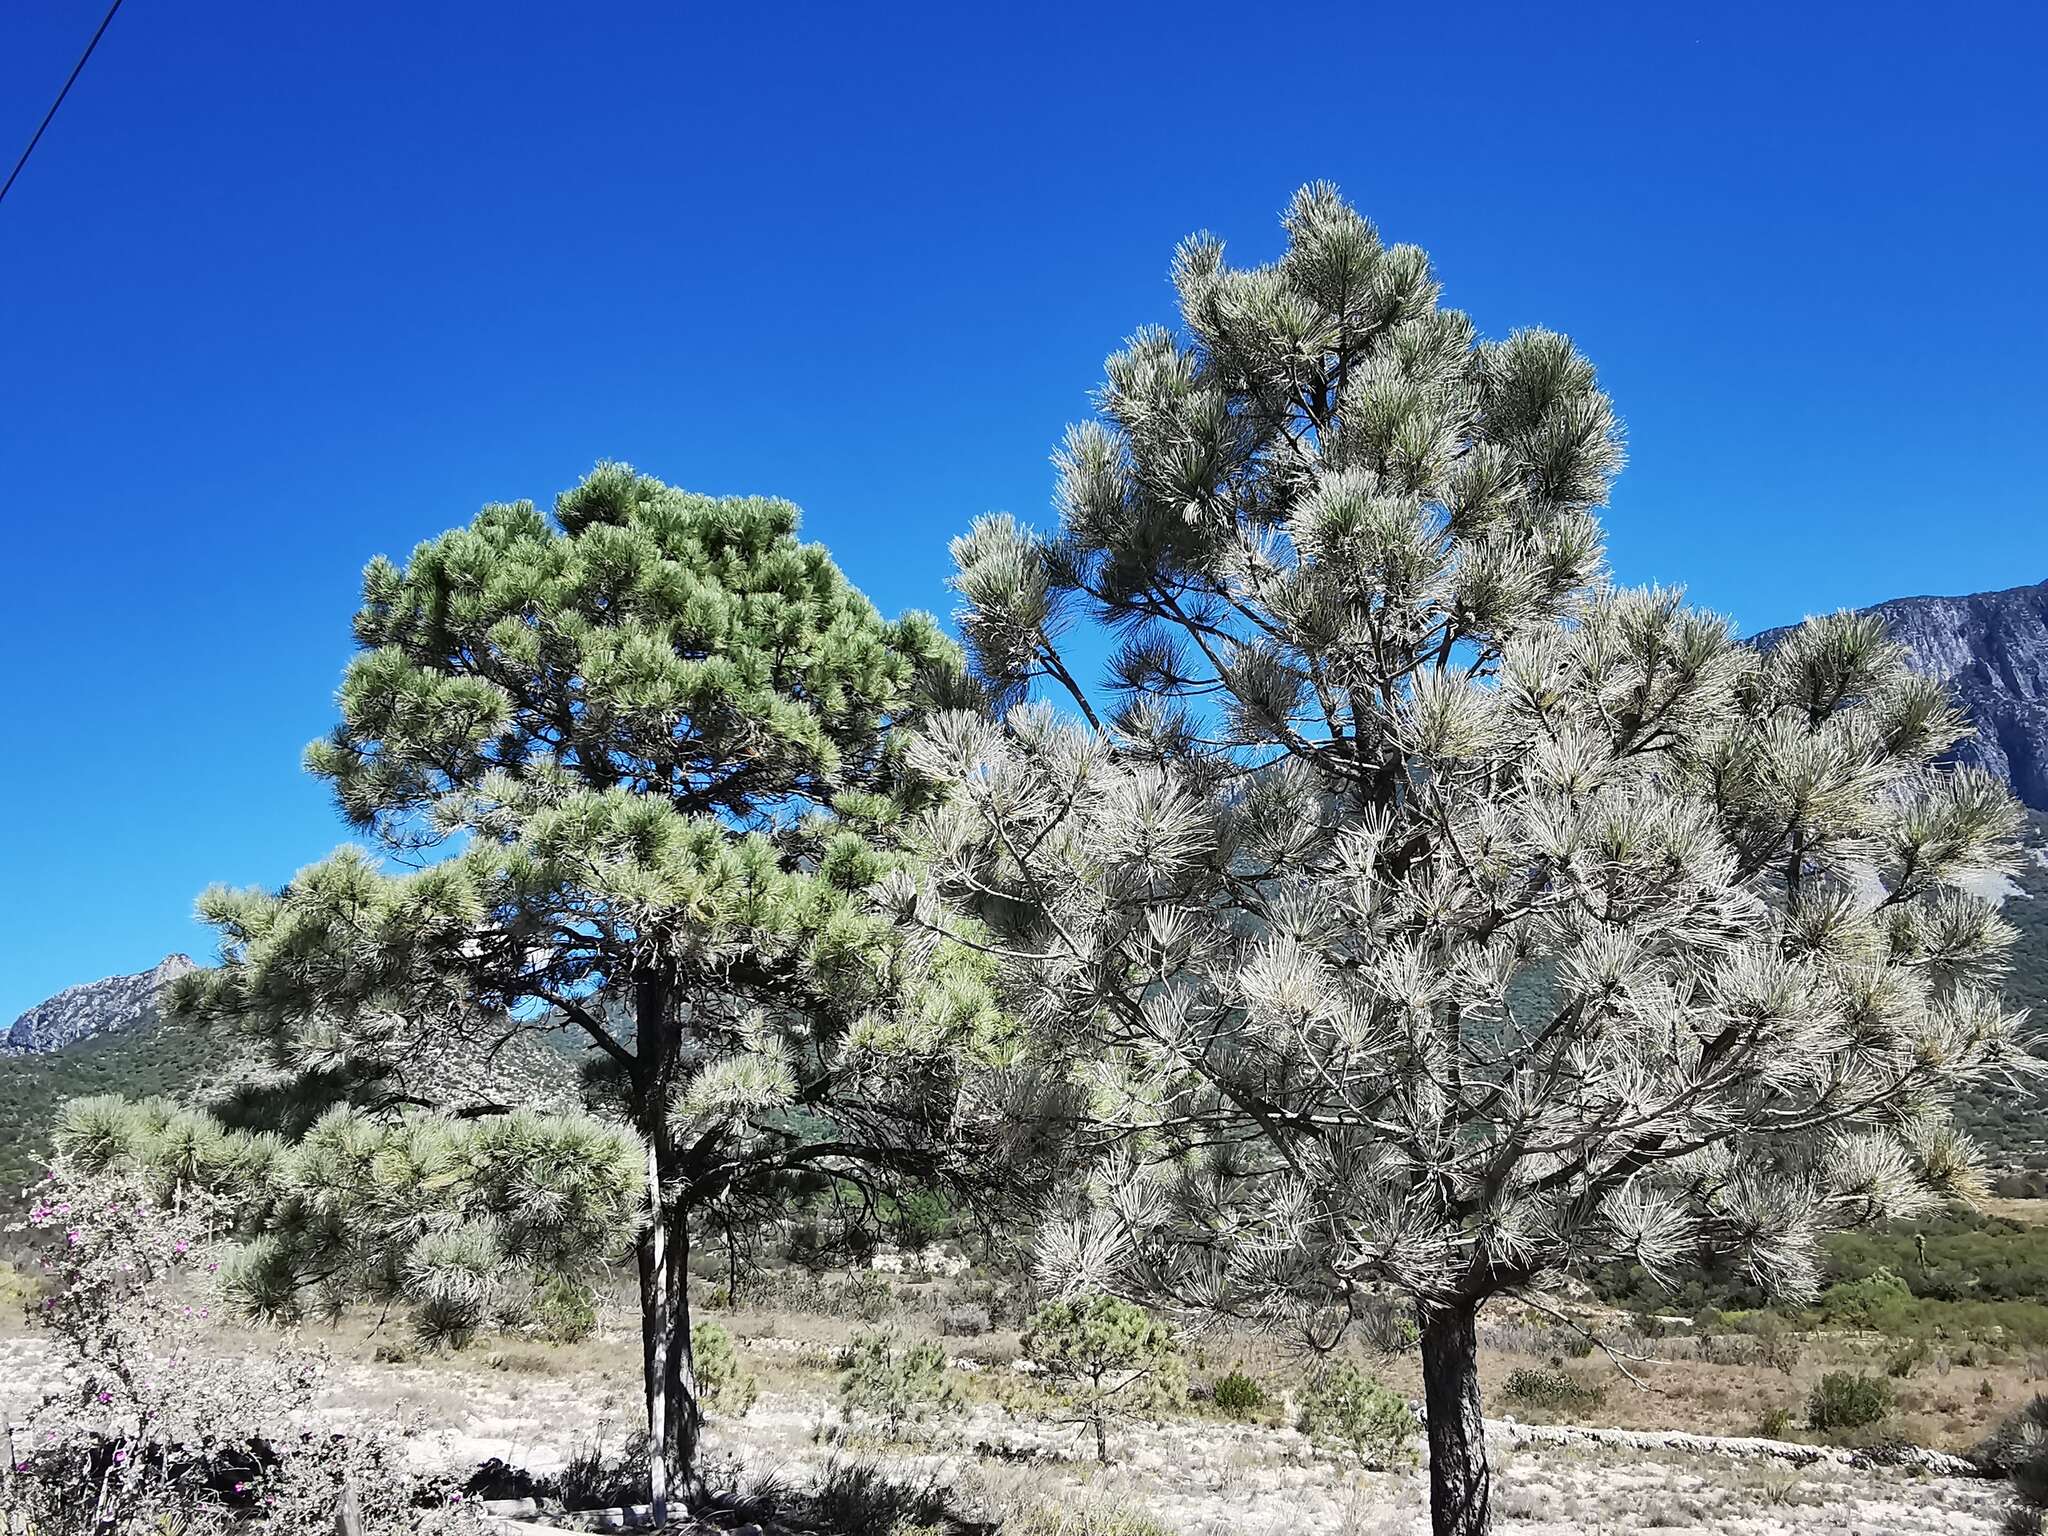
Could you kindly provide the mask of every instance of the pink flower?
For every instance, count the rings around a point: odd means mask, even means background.
[[[116,1449],[113,1455],[113,1462],[117,1465],[124,1464],[128,1458],[128,1454],[125,1448]]]

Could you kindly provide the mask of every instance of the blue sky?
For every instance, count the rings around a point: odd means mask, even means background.
[[[1247,262],[1276,253],[1278,212],[1299,182],[1330,177],[1387,233],[1430,249],[1449,294],[1489,335],[1536,323],[1569,331],[1596,362],[1628,425],[1631,457],[1608,522],[1621,578],[1678,582],[1749,629],[1903,593],[1976,590],[2048,579],[2041,260],[2048,219],[2038,78],[2048,25],[2035,5],[885,6],[365,3],[339,7],[129,0],[0,215],[0,492],[11,686],[1,764],[0,1023],[58,987],[206,946],[189,905],[208,881],[277,883],[345,836],[297,753],[329,724],[361,564],[466,519],[486,499],[549,498],[608,456],[701,491],[783,494],[883,608],[946,607],[944,540],[987,508],[1046,519],[1050,448],[1131,328],[1171,317],[1164,269],[1175,239],[1207,226]],[[0,147],[11,163],[101,14],[101,0],[9,0],[0,10]]]

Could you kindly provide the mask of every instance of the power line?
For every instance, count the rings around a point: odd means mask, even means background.
[[[94,51],[123,0],[113,0],[111,5],[51,106],[7,178],[5,184],[0,186],[0,202],[4,199],[32,155],[43,135]]]

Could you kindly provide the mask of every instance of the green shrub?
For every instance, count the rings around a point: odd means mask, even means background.
[[[1233,1420],[1249,1419],[1266,1407],[1267,1396],[1260,1384],[1240,1368],[1234,1368],[1231,1372],[1215,1381],[1212,1391],[1212,1399],[1217,1410]]]
[[[917,1422],[952,1402],[954,1394],[946,1378],[944,1349],[933,1339],[902,1347],[894,1328],[879,1328],[857,1334],[842,1357],[840,1392],[841,1406],[849,1417],[864,1416],[880,1420],[893,1439],[907,1423]]]
[[[707,1406],[723,1414],[742,1417],[753,1404],[758,1390],[757,1378],[742,1369],[737,1349],[729,1332],[716,1321],[703,1321],[691,1328],[691,1345],[694,1368],[701,1396]]]
[[[1170,1327],[1134,1304],[1108,1295],[1091,1295],[1050,1303],[1034,1313],[1022,1342],[1023,1353],[1074,1406],[1076,1419],[1093,1427],[1098,1461],[1108,1462],[1107,1422],[1182,1401],[1186,1393],[1186,1366]]]
[[[1894,1403],[1893,1390],[1886,1379],[1859,1372],[1832,1372],[1825,1374],[1814,1388],[1809,1400],[1807,1419],[1809,1428],[1819,1431],[1863,1428],[1881,1422],[1891,1413]]]
[[[590,1288],[565,1277],[556,1276],[549,1279],[541,1288],[535,1302],[534,1320],[542,1337],[557,1344],[573,1344],[588,1339],[596,1332],[598,1319],[594,1295]]]
[[[1407,1459],[1409,1442],[1417,1427],[1416,1417],[1404,1400],[1382,1383],[1345,1361],[1328,1365],[1311,1384],[1298,1421],[1298,1429],[1318,1448],[1349,1454],[1368,1467],[1386,1467]]]
[[[1915,1312],[1913,1293],[1901,1277],[1882,1265],[1865,1276],[1828,1287],[1819,1300],[1818,1309],[1823,1320],[1833,1325],[1892,1333],[1905,1333]]]
[[[1745,1314],[1738,1327],[1756,1341],[1757,1358],[1762,1363],[1789,1375],[1797,1367],[1802,1351],[1802,1340],[1785,1318],[1776,1312],[1762,1311]]]
[[[1568,1370],[1553,1368],[1519,1368],[1509,1375],[1503,1390],[1509,1400],[1531,1406],[1561,1410],[1581,1409],[1598,1405],[1605,1397],[1605,1386]]]
[[[574,1446],[561,1472],[553,1479],[553,1492],[566,1508],[578,1510],[644,1502],[648,1496],[647,1456],[648,1438],[644,1431],[629,1433],[618,1444],[608,1444],[609,1424],[601,1423],[591,1435]]]
[[[887,1320],[896,1310],[897,1298],[893,1287],[884,1275],[870,1270],[860,1270],[849,1277],[845,1287],[845,1301],[863,1322],[877,1324]]]

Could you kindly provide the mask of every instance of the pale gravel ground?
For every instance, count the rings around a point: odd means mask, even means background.
[[[1076,1503],[1105,1499],[1142,1506],[1180,1536],[1424,1536],[1427,1484],[1421,1473],[1348,1475],[1310,1456],[1293,1430],[1193,1421],[1127,1428],[1115,1445],[1120,1465],[1104,1473],[1083,1460],[1075,1432],[980,1405],[947,1418],[922,1450],[897,1449],[881,1455],[907,1474],[938,1475],[985,1509],[1026,1499]],[[1588,1536],[1651,1531],[1687,1536],[1935,1536],[1995,1536],[2005,1493],[1998,1484],[1837,1467],[1791,1468],[1730,1463],[1723,1459],[1552,1446],[1495,1446],[1502,1536]],[[410,1403],[435,1427],[414,1445],[421,1464],[464,1468],[494,1455],[538,1473],[554,1469],[599,1426],[631,1423],[635,1392],[613,1372],[526,1375],[442,1366],[337,1363],[315,1412],[328,1424],[391,1418],[394,1403]],[[832,1454],[816,1432],[835,1418],[821,1383],[819,1392],[769,1392],[744,1419],[716,1422],[708,1437],[711,1453],[737,1462],[746,1474],[774,1473],[787,1481],[807,1481]],[[0,1337],[0,1415],[33,1403],[50,1368],[41,1340]]]

